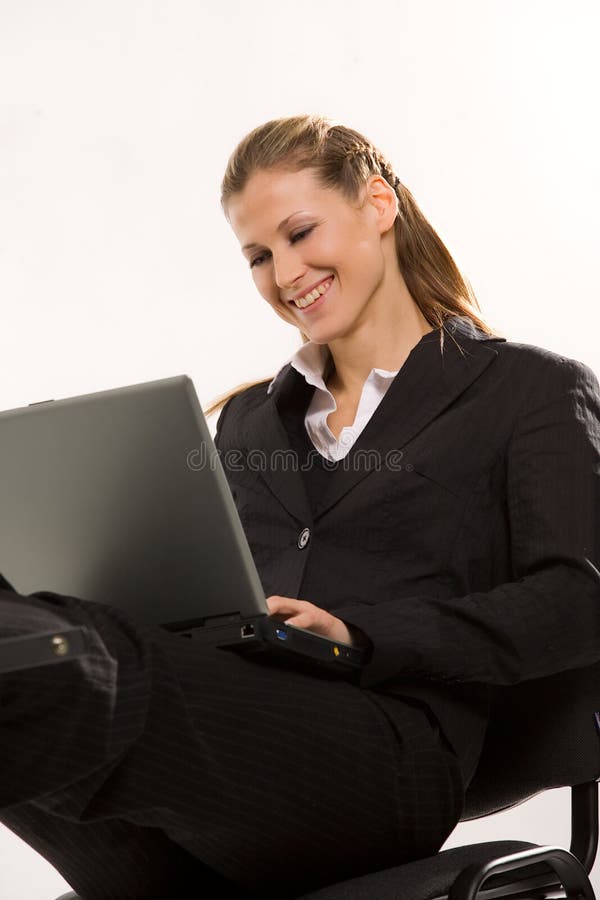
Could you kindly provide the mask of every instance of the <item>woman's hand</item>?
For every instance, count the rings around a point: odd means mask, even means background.
[[[352,634],[346,624],[323,609],[309,602],[291,598],[274,595],[266,599],[270,614],[284,620],[286,624],[314,632],[331,640],[352,645],[359,642],[354,639],[358,629]]]

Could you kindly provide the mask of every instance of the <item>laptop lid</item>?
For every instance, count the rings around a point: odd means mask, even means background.
[[[49,591],[118,606],[140,622],[181,628],[268,615],[265,595],[225,475],[190,377],[181,376],[0,412],[0,570],[20,594]]]

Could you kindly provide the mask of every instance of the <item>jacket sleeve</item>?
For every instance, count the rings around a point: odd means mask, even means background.
[[[597,378],[589,368],[576,361],[562,358],[535,384],[518,416],[508,445],[506,461],[506,513],[509,521],[513,579],[490,590],[453,598],[436,596],[385,597],[370,605],[340,605],[333,613],[348,624],[360,628],[373,644],[372,658],[363,670],[361,685],[367,688],[395,677],[410,675],[448,682],[479,682],[496,685],[511,684],[593,664],[600,659],[600,392]]]

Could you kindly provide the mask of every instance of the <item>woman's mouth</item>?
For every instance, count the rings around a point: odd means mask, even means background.
[[[323,297],[327,294],[335,276],[331,276],[305,296],[297,300],[289,301],[299,309],[308,312],[320,306],[324,301]]]

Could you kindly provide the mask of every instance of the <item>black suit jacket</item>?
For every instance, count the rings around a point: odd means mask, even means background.
[[[348,456],[338,464],[318,505],[312,512],[282,417],[303,416],[313,391],[290,364],[282,370],[270,395],[266,383],[251,387],[228,402],[218,420],[216,442],[266,593],[307,599],[362,630],[373,644],[373,657],[362,673],[360,685],[424,699],[437,715],[452,743],[475,758],[483,737],[486,704],[496,688],[591,664],[600,659],[600,392],[597,377],[586,365],[541,348],[488,336],[465,317],[453,317],[444,324],[442,354],[439,328],[425,335],[410,354]],[[310,541],[302,548],[298,538],[305,527],[310,530]]]
[[[271,395],[259,384],[230,401],[220,419],[217,441],[266,591],[312,600],[362,629],[373,643],[373,655],[360,680],[393,718],[396,692],[427,703],[465,760],[473,763],[485,725],[485,701],[491,689],[594,663],[600,659],[599,493],[600,419],[598,382],[588,367],[540,349],[486,337],[464,320],[449,321],[441,357],[437,331],[423,337],[412,352],[343,465],[334,472],[319,505],[311,512],[301,476],[277,454],[290,449],[282,417],[302,417],[311,394],[302,378],[287,366]],[[193,667],[167,665],[164,648],[114,609],[42,593],[22,608],[18,596],[0,596],[8,629],[50,630],[68,623],[87,626],[90,653],[81,661],[54,667],[52,679],[42,668],[3,680],[4,721],[1,748],[7,776],[2,781],[1,819],[61,869],[83,897],[183,897],[188,883],[200,883],[200,858],[230,860],[232,871],[245,857],[229,848],[255,845],[255,810],[245,801],[246,814],[233,816],[231,831],[201,833],[195,808],[189,831],[170,840],[171,810],[186,808],[196,795],[172,760],[184,760],[191,772],[206,771],[202,734],[187,709],[204,710],[202,667],[214,665],[213,657],[195,653]],[[236,718],[218,717],[217,746],[235,747]],[[219,794],[223,772],[210,751],[207,822],[213,813],[213,784]],[[240,689],[234,677],[224,681],[215,701],[226,708]],[[273,672],[273,696],[286,703],[286,683]],[[253,756],[243,744],[239,778],[245,778]],[[282,737],[284,754],[296,746],[293,732]],[[223,887],[206,885],[207,896],[224,896]],[[296,767],[302,772],[304,749],[299,742]],[[304,527],[312,532],[307,544],[297,541]]]

